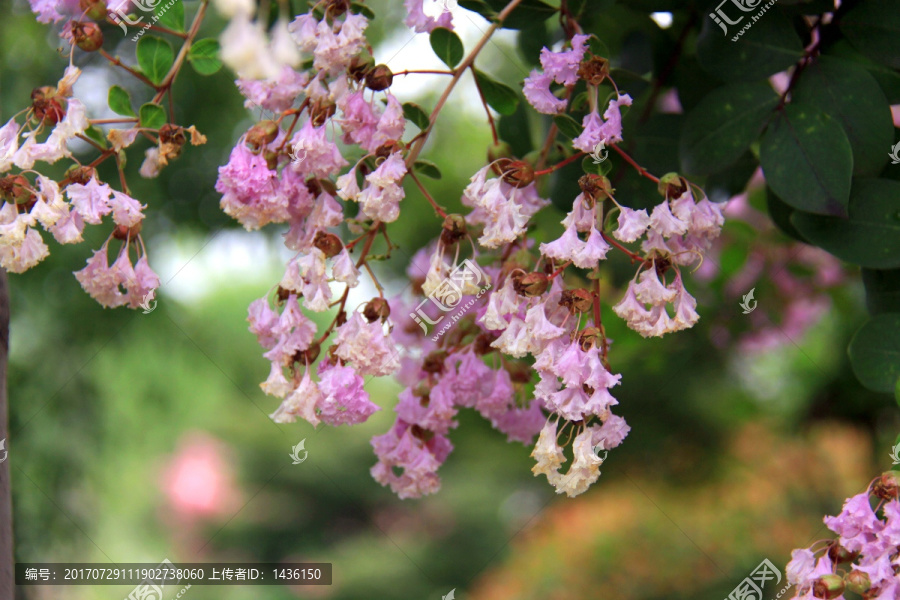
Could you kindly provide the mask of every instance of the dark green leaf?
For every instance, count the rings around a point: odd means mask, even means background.
[[[760,160],[767,182],[783,201],[795,208],[815,213],[845,215],[849,196],[853,165],[852,152],[847,136],[837,122],[817,108],[793,102],[785,107],[769,126],[761,141],[760,150]]]
[[[407,102],[402,105],[404,117],[413,123],[421,130],[427,129],[430,123],[428,115],[425,112],[419,105],[411,102]]]
[[[704,175],[720,171],[734,163],[756,140],[771,117],[773,110],[778,104],[779,98],[768,84],[763,82],[731,84],[713,91],[688,115],[684,128],[680,146],[683,170],[689,174]]]
[[[747,151],[732,165],[724,170],[709,176],[703,187],[709,199],[714,202],[724,202],[745,190],[750,179],[760,164],[752,152]]]
[[[357,14],[361,14],[366,17],[370,21],[376,18],[376,13],[367,6],[363,4],[353,2],[350,6],[352,13]]]
[[[630,111],[624,117],[625,127],[623,137],[629,140],[633,147],[631,151],[632,156],[638,163],[651,172],[661,174],[680,170],[678,155],[679,142],[684,124],[684,116],[675,114],[658,114],[654,115],[644,122],[640,122],[640,111]]]
[[[114,85],[109,89],[108,96],[108,103],[111,110],[117,114],[130,117],[136,116],[132,106],[129,93],[124,89],[118,85]]]
[[[491,77],[475,68],[474,70],[476,83],[487,104],[501,114],[506,115],[510,115],[514,113],[519,102],[519,98],[516,92],[508,86],[491,78]]]
[[[854,175],[877,175],[888,160],[888,153],[884,150],[893,144],[893,120],[890,107],[876,80],[862,67],[836,59],[822,57],[803,71],[792,93],[792,101],[813,105],[835,118],[842,127],[850,142],[853,154]]]
[[[522,157],[532,151],[533,143],[531,136],[531,123],[529,119],[529,114],[533,112],[526,103],[519,103],[515,112],[511,115],[501,115],[497,123],[498,135],[501,141],[508,143],[512,150],[512,155]]]
[[[606,159],[608,156],[608,151],[605,150],[599,154],[599,161],[589,156],[584,158],[582,161],[582,168],[584,172],[588,174],[607,175],[612,169],[612,162]]]
[[[143,36],[137,44],[137,60],[141,70],[152,83],[160,84],[174,63],[174,53],[171,44],[167,41],[154,36]]]
[[[862,65],[878,82],[888,101],[891,105],[900,103],[900,73],[886,66],[870,60],[856,50],[845,40],[840,40],[829,49],[828,54],[833,57],[848,62]]]
[[[794,226],[791,220],[791,216],[797,211],[777,197],[768,185],[766,191],[766,202],[769,215],[775,225],[785,234],[797,240],[805,243],[809,243]]]
[[[728,27],[727,35],[709,16],[704,16],[702,30],[697,43],[698,58],[703,68],[723,81],[756,81],[783,70],[797,62],[803,53],[803,44],[788,18],[776,9],[765,13],[735,41],[733,40],[740,29],[750,23],[752,15],[744,14],[738,24]],[[730,12],[733,21],[739,16],[734,4],[728,3],[722,9]]]
[[[141,127],[152,129],[158,129],[166,124],[167,120],[165,111],[159,104],[151,103],[147,103],[142,105],[139,112],[140,118],[140,123]]]
[[[424,175],[433,179],[441,179],[442,175],[437,165],[430,161],[422,159],[417,159],[414,164],[414,170]]]
[[[583,129],[581,125],[571,117],[568,115],[558,115],[553,117],[553,120],[561,134],[569,138],[573,139],[581,135]]]
[[[868,0],[860,3],[840,18],[840,28],[849,41],[862,53],[873,60],[886,64],[896,69],[900,69],[900,45],[897,40],[900,35],[900,11],[894,0]]]
[[[872,315],[883,313],[900,311],[900,269],[886,270],[878,270],[862,268],[862,279],[866,292],[866,302],[868,310]]]
[[[849,218],[841,218],[797,212],[791,217],[791,222],[805,238],[841,259],[865,267],[875,269],[891,269],[900,268],[900,182],[883,179],[854,179],[849,205]]]
[[[202,75],[210,75],[215,73],[222,67],[222,63],[219,57],[219,42],[211,38],[207,38],[196,41],[191,47],[188,53],[187,59],[196,72]]]
[[[548,47],[552,46],[553,42],[545,23],[541,21],[534,26],[520,31],[517,36],[517,45],[524,60],[530,65],[537,66],[539,63],[540,52],[543,47]]]
[[[539,21],[544,21],[559,10],[542,0],[523,0],[517,6],[507,17],[502,26],[509,29],[525,29],[533,26]],[[459,4],[464,8],[478,12],[490,21],[506,7],[508,0],[488,0],[482,1],[460,0]]]
[[[854,373],[864,386],[874,391],[888,393],[895,392],[900,372],[900,313],[896,312],[878,315],[869,320],[858,330],[851,340],[848,351]]]
[[[462,43],[456,33],[446,28],[438,27],[433,30],[430,35],[430,43],[432,48],[435,53],[446,65],[452,69],[456,67],[462,60],[464,56],[464,48]]]
[[[155,7],[154,12],[158,20],[158,24],[170,29],[181,32],[185,31],[185,20],[184,5],[182,0],[171,0],[166,4],[160,4]]]

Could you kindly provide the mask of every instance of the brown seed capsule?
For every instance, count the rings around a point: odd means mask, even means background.
[[[390,68],[383,64],[379,64],[367,72],[365,79],[366,87],[371,90],[376,91],[383,91],[391,86],[393,78],[393,74]]]
[[[845,563],[853,562],[858,556],[858,552],[852,552],[848,550],[835,541],[828,548],[828,554],[829,558],[835,565]]]
[[[450,246],[456,243],[465,236],[467,230],[464,217],[458,214],[449,214],[444,220],[440,240],[444,246]]]
[[[248,146],[255,151],[259,151],[263,147],[275,140],[278,135],[279,129],[278,125],[275,121],[269,120],[263,120],[251,127],[248,131],[245,137],[245,141]]]
[[[611,196],[614,191],[610,181],[607,177],[595,174],[587,174],[578,179],[579,186],[582,191],[587,202],[585,208],[593,208],[595,202],[602,201]]]
[[[599,328],[595,327],[589,327],[581,331],[578,336],[579,344],[582,350],[587,351],[594,347],[601,347],[603,337]]]
[[[812,586],[813,594],[816,598],[820,598],[826,600],[830,600],[838,597],[842,595],[845,587],[843,579],[840,575],[831,574],[827,574],[819,577]]]
[[[343,248],[343,244],[338,236],[334,234],[319,230],[316,234],[313,241],[313,245],[324,253],[327,258],[331,258],[340,253]]]
[[[368,72],[375,67],[375,62],[373,56],[364,50],[361,53],[353,57],[348,68],[348,73],[354,80],[358,82],[363,80]]]
[[[402,150],[403,146],[396,140],[389,140],[377,148],[375,152],[376,159],[381,158],[386,158],[393,154]],[[380,164],[381,160],[377,162]]]
[[[70,182],[85,185],[97,174],[94,168],[86,166],[77,166],[77,165],[70,168],[66,171],[66,178]]]
[[[87,17],[95,21],[101,21],[105,20],[108,12],[105,0],[80,0],[79,4],[80,8]]]
[[[900,494],[900,473],[893,471],[889,471],[882,474],[876,481],[873,487],[873,493],[878,497],[887,500],[897,499]]]
[[[8,202],[21,205],[30,203],[34,198],[34,194],[29,189],[30,185],[27,179],[21,175],[10,175],[0,178],[0,198]]]
[[[302,365],[311,364],[318,358],[321,348],[318,342],[313,341],[309,348],[305,350],[298,350],[292,358],[292,361]]]
[[[473,343],[473,349],[476,354],[480,356],[488,354],[497,351],[491,345],[495,340],[499,338],[499,335],[492,332],[485,332],[478,335]]]
[[[689,184],[686,179],[673,172],[667,174],[660,178],[658,185],[658,190],[661,195],[666,198],[673,199],[679,198],[683,194],[689,189]]]
[[[501,170],[501,177],[503,181],[517,188],[525,187],[531,184],[534,180],[534,171],[533,167],[524,161],[518,160],[502,159],[496,163]]]
[[[72,21],[70,25],[73,40],[80,49],[86,52],[93,52],[102,47],[103,41],[103,36],[102,32],[97,24],[92,22],[86,22]]]
[[[383,298],[379,297],[375,297],[366,304],[363,311],[363,315],[370,323],[380,319],[384,320],[388,318],[390,314],[390,307],[388,302]]]
[[[289,297],[293,292],[280,286],[278,286],[276,293],[276,303],[279,305],[283,304]]]
[[[566,308],[572,313],[584,313],[591,309],[593,302],[593,296],[586,290],[578,288],[576,289],[564,290],[559,301],[560,305]]]
[[[34,117],[45,124],[50,125],[54,125],[63,119],[66,113],[66,102],[64,98],[58,95],[56,88],[49,86],[34,89],[31,95]]]
[[[526,363],[518,361],[509,361],[504,364],[504,368],[508,371],[511,381],[515,383],[528,383],[532,380],[533,372],[534,372],[532,366]]]
[[[591,56],[588,60],[581,63],[577,72],[577,75],[591,85],[600,85],[609,74],[609,61],[604,58],[596,56]]]
[[[422,370],[428,373],[441,374],[445,369],[445,361],[447,357],[447,352],[443,350],[432,351],[423,361]]]
[[[321,126],[336,113],[336,107],[335,103],[328,99],[324,99],[314,103],[310,109],[310,119],[313,125],[317,127]]]
[[[855,569],[844,577],[847,590],[858,595],[864,595],[871,587],[871,581],[868,574]]]
[[[537,272],[522,274],[513,277],[513,287],[517,294],[526,297],[532,297],[539,296],[545,292],[549,286],[550,282],[549,276],[543,273]]]
[[[130,228],[124,225],[117,225],[113,232],[113,237],[118,240],[124,241],[129,240],[132,242],[136,242],[138,234],[140,234],[142,227],[142,221],[140,221]]]
[[[350,9],[351,5],[351,0],[327,0],[325,4],[325,11],[328,16],[335,17],[340,16]]]

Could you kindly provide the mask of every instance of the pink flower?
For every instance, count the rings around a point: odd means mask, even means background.
[[[308,369],[297,388],[293,390],[270,417],[277,423],[294,423],[298,415],[316,428],[320,420],[315,409],[323,396],[317,385],[312,380]]]
[[[0,173],[4,172],[10,169],[14,163],[14,158],[18,148],[18,135],[19,127],[14,118],[8,121],[0,130]]]
[[[296,98],[301,95],[308,82],[309,77],[307,73],[296,71],[288,65],[284,65],[276,78],[260,80],[250,79],[237,79],[236,84],[239,91],[246,99],[244,106],[249,109],[260,107],[266,110],[278,113],[288,110],[293,104]]]
[[[370,218],[384,222],[394,222],[399,216],[399,203],[406,195],[400,183],[406,173],[406,165],[399,151],[392,154],[365,178],[367,185],[358,196],[358,200],[365,215]]]
[[[278,174],[268,168],[266,161],[262,156],[251,152],[241,139],[233,149],[227,164],[219,168],[219,174],[215,189],[223,195],[220,205],[224,212],[238,221],[248,230],[258,229],[271,222],[283,222],[289,217],[285,200],[278,194]]]
[[[602,426],[594,430],[592,442],[593,446],[600,446],[605,449],[609,450],[619,446],[630,431],[630,428],[622,417],[610,413],[604,421]]]
[[[604,114],[604,120],[600,119],[599,114],[595,111],[586,115],[583,121],[584,131],[572,141],[574,147],[585,152],[592,152],[602,142],[606,144],[613,144],[622,140],[622,126],[620,106],[631,106],[632,100],[628,94],[624,94],[612,100]]]
[[[550,88],[553,78],[550,74],[544,73],[534,69],[531,73],[524,81],[523,93],[526,99],[535,110],[543,114],[558,114],[564,112],[567,105],[567,101],[559,98],[554,95]]]
[[[348,164],[341,154],[336,144],[326,138],[326,125],[314,127],[311,120],[307,120],[302,127],[292,138],[289,144],[296,154],[307,156],[301,163],[293,163],[286,167],[306,175],[312,175],[318,177],[326,177],[337,173]]]
[[[657,232],[666,238],[681,235],[687,232],[688,224],[674,216],[671,211],[667,201],[663,201],[654,208],[650,216],[650,227]]]
[[[358,312],[354,312],[343,325],[338,328],[334,343],[336,347],[335,355],[343,360],[352,362],[361,375],[385,376],[391,374],[399,368],[399,355],[392,342],[389,335],[385,335],[381,321],[377,321],[370,323]]]
[[[545,73],[551,76],[557,83],[565,85],[574,85],[578,80],[577,71],[584,56],[589,35],[577,34],[571,39],[572,49],[554,52],[545,47],[541,50],[540,57],[541,65]]]
[[[111,209],[109,202],[112,192],[111,188],[106,184],[100,184],[95,176],[86,184],[71,183],[66,187],[65,191],[71,202],[73,207],[81,216],[86,223],[97,224],[102,223],[102,217],[110,213]]]
[[[369,394],[363,389],[364,380],[352,367],[333,365],[323,361],[319,366],[319,374],[320,380],[318,387],[323,396],[317,402],[320,419],[327,424],[335,426],[345,424],[358,424],[364,422],[375,412],[381,409],[369,400]]]
[[[112,191],[112,199],[108,202],[113,214],[113,220],[117,225],[121,225],[129,228],[134,226],[145,218],[141,211],[147,207],[136,200],[121,192]]]
[[[430,33],[436,28],[440,27],[453,30],[452,15],[445,5],[440,15],[436,18],[430,16],[425,13],[423,8],[424,0],[404,0],[404,5],[407,12],[407,16],[404,22],[408,27],[413,28],[416,33],[421,33],[425,32]]]
[[[633,242],[643,236],[650,224],[650,219],[645,209],[635,210],[625,207],[620,207],[620,211],[617,222],[618,226],[613,235],[621,241],[628,243]]]

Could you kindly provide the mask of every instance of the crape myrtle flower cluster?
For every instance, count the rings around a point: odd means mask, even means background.
[[[295,253],[279,283],[250,306],[248,320],[272,367],[262,390],[282,400],[271,416],[279,424],[303,419],[315,426],[364,423],[378,409],[365,389],[367,378],[392,375],[402,384],[391,429],[371,441],[378,461],[370,473],[404,499],[436,492],[440,488],[439,468],[453,449],[449,436],[461,408],[474,409],[511,440],[534,445],[535,475],[543,474],[558,492],[576,497],[598,479],[602,453],[619,445],[630,431],[624,419],[611,411],[618,403],[611,391],[622,379],[610,369],[609,346],[600,317],[600,291],[568,286],[564,275],[569,267],[597,272],[611,251],[624,253],[638,268],[615,312],[644,337],[690,328],[699,319],[696,302],[685,289],[682,269],[699,263],[724,222],[720,210],[677,173],[656,178],[662,199],[650,212],[621,206],[607,177],[586,173],[559,238],[536,246],[527,236],[531,218],[550,203],[541,193],[540,180],[603,143],[612,146],[622,140],[622,108],[631,105],[631,97],[617,92],[600,115],[600,85],[609,79],[608,62],[590,51],[588,35],[574,35],[562,49],[541,51],[542,71],[534,71],[524,84],[525,97],[538,112],[556,114],[567,110],[571,89],[580,81],[587,83],[589,111],[566,159],[544,170],[507,152],[492,156],[460,194],[466,215],[446,214],[416,177],[413,166],[430,128],[404,142],[407,125],[401,102],[389,92],[394,75],[388,67],[376,63],[364,37],[368,19],[348,3],[331,0],[289,20],[284,14],[269,31],[236,3],[226,2],[232,20],[222,38],[223,58],[238,74],[237,86],[249,107],[258,106],[276,115],[252,126],[237,142],[217,181],[223,210],[251,231],[273,222],[285,225],[284,244]],[[439,238],[416,253],[406,272],[413,282],[411,295],[387,298],[369,263],[372,244],[381,237],[391,253],[388,225],[401,218],[407,179],[412,179],[442,219]],[[421,299],[470,300],[483,289],[470,276],[448,288],[467,249],[491,290],[441,336],[429,336],[425,322],[415,315]],[[436,18],[424,14],[421,1],[407,1],[408,25],[419,33],[450,25],[449,11]],[[370,277],[379,294],[358,306],[348,306],[349,290]],[[305,313],[335,309],[335,317],[321,332]],[[572,458],[567,468],[563,447],[572,440]],[[342,240],[344,230],[357,237]]]
[[[796,587],[795,600],[830,599],[844,599],[846,592],[870,600],[894,600],[900,597],[900,528],[900,474],[896,471],[888,471],[873,481],[865,492],[847,499],[840,514],[824,518],[825,525],[839,537],[818,542],[807,548],[794,550],[785,571],[788,581]]]

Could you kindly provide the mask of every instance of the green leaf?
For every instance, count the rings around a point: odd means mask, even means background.
[[[464,48],[462,43],[456,33],[446,28],[438,27],[433,30],[430,35],[430,44],[435,53],[446,65],[452,69],[456,67],[462,60],[464,56]]]
[[[531,131],[531,124],[528,113],[533,113],[527,103],[520,103],[513,115],[501,115],[497,124],[498,135],[501,141],[508,143],[514,156],[524,156],[533,150]]]
[[[109,90],[108,95],[108,104],[111,110],[117,114],[130,117],[135,117],[136,115],[132,107],[130,95],[128,91],[117,85],[113,85]]]
[[[430,124],[429,118],[425,111],[417,104],[410,102],[405,102],[402,106],[404,117],[409,121],[416,125],[421,130],[426,130]]]
[[[726,169],[709,176],[703,188],[710,200],[714,202],[724,202],[745,190],[750,179],[759,166],[759,162],[749,149],[732,165]]]
[[[847,41],[842,39],[829,48],[828,55],[843,61],[863,66],[878,82],[888,101],[892,105],[900,103],[900,73],[886,66],[869,59],[852,47]]]
[[[785,234],[792,238],[805,243],[809,243],[795,227],[791,221],[791,217],[796,211],[790,206],[785,203],[767,186],[766,191],[766,202],[769,215],[774,224]]]
[[[414,164],[414,170],[419,172],[424,175],[433,179],[441,179],[442,175],[437,165],[430,161],[422,159],[417,159]]]
[[[563,114],[554,116],[553,120],[561,134],[571,139],[576,138],[582,134],[583,129],[581,125],[574,119],[571,116]]]
[[[159,104],[151,103],[146,103],[140,107],[140,123],[141,127],[152,129],[158,129],[167,123],[167,119],[165,111]]]
[[[803,71],[792,93],[792,101],[816,106],[839,122],[849,139],[853,154],[854,175],[877,175],[888,161],[888,153],[884,150],[893,144],[893,121],[890,106],[878,83],[863,67],[828,57],[821,57]]]
[[[845,215],[849,196],[853,165],[852,150],[846,135],[837,121],[817,108],[797,103],[790,103],[769,126],[760,143],[760,162],[768,184],[781,199],[794,208],[815,213]]]
[[[867,268],[878,269],[891,269],[900,268],[900,182],[884,179],[855,179],[848,208],[849,218],[843,218],[795,212],[790,221],[805,238],[841,259]]]
[[[376,18],[376,13],[367,6],[363,4],[354,2],[350,5],[352,13],[357,14],[361,14],[366,17],[370,21]]]
[[[476,83],[487,104],[499,113],[503,115],[510,115],[515,112],[519,102],[519,98],[516,92],[508,86],[491,78],[491,77],[475,68],[474,70]]]
[[[541,0],[522,0],[504,21],[502,27],[509,29],[526,29],[534,26],[537,22],[545,20],[557,12],[557,8]],[[460,0],[459,4],[464,8],[477,12],[490,21],[506,7],[508,0]]]
[[[188,53],[187,60],[198,74],[203,75],[211,75],[217,72],[222,67],[222,63],[219,57],[219,43],[216,39],[206,38],[197,41],[192,45]]]
[[[590,156],[582,158],[582,168],[585,173],[590,174],[602,175],[605,176],[612,170],[612,161],[604,159],[599,162],[595,162]],[[601,158],[603,157],[603,153],[601,153]],[[605,153],[609,151],[604,151]]]
[[[724,81],[755,81],[781,71],[796,63],[803,54],[803,43],[789,20],[776,8],[765,13],[736,41],[732,41],[739,30],[751,21],[750,14],[744,14],[740,23],[728,27],[727,35],[709,16],[704,16],[702,30],[697,43],[698,57],[701,65],[706,71]],[[737,13],[730,2],[724,9]],[[738,14],[731,14],[733,20]]]
[[[886,64],[896,69],[900,69],[900,46],[897,41],[900,30],[900,11],[894,0],[868,0],[857,4],[854,8],[840,18],[839,22],[841,30],[849,41],[862,53],[873,60]]]
[[[100,145],[101,147],[106,148],[108,144],[103,132],[93,126],[89,126],[85,131],[85,135]]]
[[[891,393],[895,392],[898,378],[900,378],[900,314],[896,312],[878,315],[869,320],[858,330],[851,340],[848,350],[852,368],[857,377],[865,387],[877,392]]]
[[[869,311],[873,315],[900,310],[900,269],[886,270],[879,270],[862,268],[862,279],[866,292],[866,304]]]
[[[173,30],[181,32],[185,31],[185,20],[184,5],[182,0],[175,0],[166,4],[159,3],[153,11],[158,18],[158,24]]]
[[[137,60],[141,70],[152,83],[160,84],[174,63],[174,53],[171,44],[167,41],[154,36],[143,36],[137,44]]]
[[[720,171],[737,161],[759,136],[779,102],[778,96],[766,82],[731,84],[718,89],[709,94],[687,115],[680,146],[683,171],[690,174],[705,175]]]

